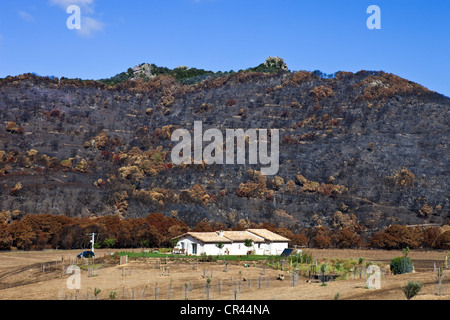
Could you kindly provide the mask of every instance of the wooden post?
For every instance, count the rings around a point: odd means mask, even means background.
[[[157,300],[158,296],[158,288],[156,284],[155,283],[154,294],[154,300]]]
[[[441,295],[442,287],[442,283],[443,269],[444,268],[440,267],[438,269],[438,293],[439,297]]]
[[[146,285],[143,290],[141,295],[141,299],[144,300],[145,300],[145,293],[148,285]]]
[[[218,279],[218,293],[221,294],[221,286],[222,282],[221,279]]]

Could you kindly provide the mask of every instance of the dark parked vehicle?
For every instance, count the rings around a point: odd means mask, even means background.
[[[77,258],[90,258],[95,257],[95,256],[94,252],[90,251],[85,251],[83,252],[78,255],[77,254]]]

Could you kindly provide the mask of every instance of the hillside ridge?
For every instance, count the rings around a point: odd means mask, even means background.
[[[258,67],[236,72],[216,73],[183,67],[172,69],[135,69],[125,77],[118,76],[100,81],[45,77],[29,74],[0,79],[0,104],[1,116],[0,137],[0,210],[7,222],[29,214],[62,214],[70,217],[113,214],[125,218],[145,217],[149,212],[159,212],[182,220],[192,227],[203,220],[244,227],[252,222],[268,222],[298,230],[305,226],[352,224],[369,231],[393,224],[446,223],[449,219],[449,127],[450,99],[410,81],[382,71],[338,72],[330,76],[317,71],[289,71],[284,64],[268,65],[267,61]],[[173,165],[169,154],[174,145],[170,135],[178,128],[192,130],[194,121],[202,121],[204,128],[280,129],[280,169],[276,176],[262,176],[257,165]]]

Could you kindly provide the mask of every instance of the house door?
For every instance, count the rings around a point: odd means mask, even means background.
[[[192,244],[192,254],[196,255],[197,253],[197,244]]]

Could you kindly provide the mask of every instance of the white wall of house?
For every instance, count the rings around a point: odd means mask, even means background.
[[[226,255],[224,254],[233,255],[246,255],[248,250],[252,250],[258,246],[254,244],[254,246],[249,248],[245,246],[243,242],[224,243],[224,247],[220,250],[216,245],[216,243],[204,243],[190,236],[188,236],[181,239],[177,244],[176,248],[181,249],[185,249],[185,253],[188,255],[200,255],[205,252],[208,255]],[[196,253],[194,248],[196,245]]]
[[[288,248],[288,243],[286,242],[266,242],[264,245],[264,252],[260,254],[265,255],[280,255],[284,250]]]
[[[253,247],[246,247],[244,242],[233,242],[232,244],[228,244],[223,248],[225,249],[224,253],[225,255],[225,252],[229,252],[226,254],[233,255],[246,255],[248,251],[252,251],[253,249]]]
[[[189,255],[200,255],[202,251],[202,243],[196,239],[190,236],[186,236],[188,237],[184,237],[179,240],[176,246],[176,248],[180,249],[184,249],[186,254]]]
[[[205,252],[208,255],[246,255],[248,251],[254,251],[256,255],[278,255],[282,253],[284,249],[288,248],[288,242],[277,242],[255,243],[250,248],[245,246],[244,242],[224,243],[224,247],[219,250],[215,243],[204,243],[190,236],[185,236],[178,241],[176,248],[185,250],[185,254],[190,255],[200,255]]]
[[[219,250],[216,245],[215,243],[205,243],[203,247],[203,251],[201,251],[207,254],[205,255],[217,255],[219,254]],[[222,251],[222,253],[224,249],[223,247]]]

